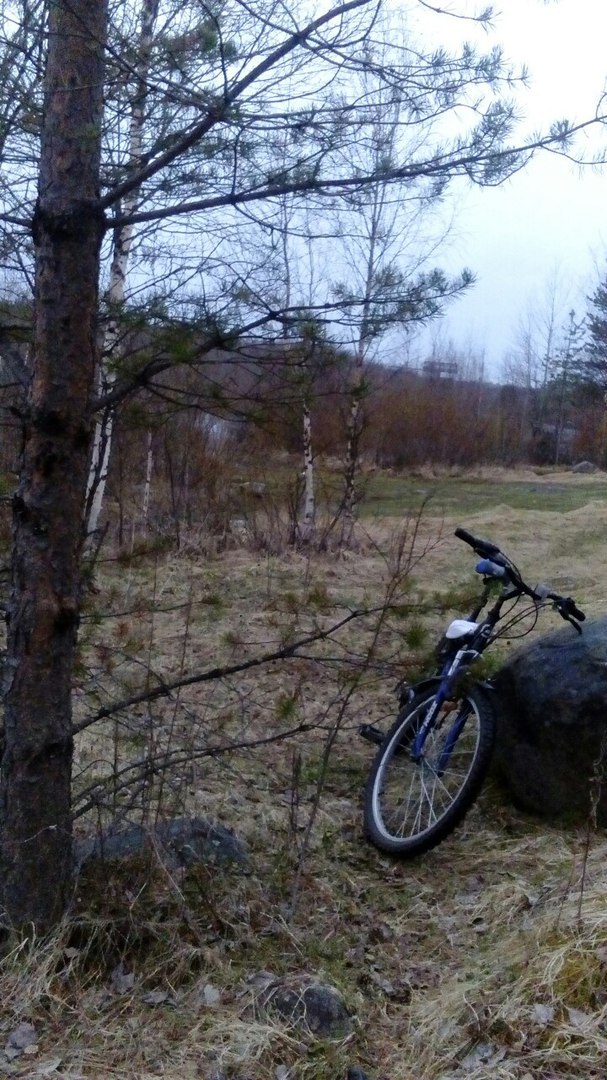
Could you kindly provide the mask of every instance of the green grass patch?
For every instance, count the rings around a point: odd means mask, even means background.
[[[592,501],[607,499],[607,482],[598,481],[591,483],[562,483],[543,480],[531,481],[505,481],[451,477],[447,478],[425,479],[411,475],[391,476],[383,474],[373,477],[369,481],[365,499],[361,509],[364,517],[402,517],[408,513],[416,513],[423,507],[425,516],[435,517],[459,515],[464,517],[502,504],[520,510],[536,510],[564,513],[578,509]]]

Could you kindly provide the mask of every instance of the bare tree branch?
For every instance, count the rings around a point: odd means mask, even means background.
[[[311,644],[327,640],[352,621],[386,611],[386,605],[382,604],[371,608],[355,609],[323,631],[319,629],[287,645],[236,664],[213,668],[201,673],[193,674],[159,684],[151,689],[142,691],[112,704],[103,707],[73,726],[73,735],[77,734],[87,729],[99,721],[107,719],[135,706],[169,696],[175,691],[186,687],[217,680],[277,661],[296,657],[299,650]]]
[[[180,138],[167,150],[108,193],[101,203],[102,208],[106,209],[140,186],[146,181],[171,164],[201,140],[214,127],[228,116],[229,110],[248,88],[275,67],[282,60],[296,49],[303,48],[311,37],[320,29],[354,10],[368,5],[371,0],[349,0],[337,5],[310,23],[303,29],[295,31],[290,37],[258,64],[230,90],[225,90],[222,98],[217,98],[212,104],[205,118]],[[139,219],[134,214],[130,219],[134,223]],[[116,227],[118,221],[112,221],[112,227]]]

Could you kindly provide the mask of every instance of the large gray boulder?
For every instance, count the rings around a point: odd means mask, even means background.
[[[578,463],[572,467],[572,472],[578,474],[588,474],[593,473],[597,471],[597,466],[593,463],[589,461],[585,460]]]
[[[79,871],[93,861],[108,861],[123,860],[146,853],[162,857],[174,868],[188,868],[200,862],[213,865],[230,863],[244,866],[248,865],[248,853],[242,841],[229,829],[201,818],[171,818],[152,827],[134,825],[112,832],[107,835],[88,838],[75,844],[76,865]]]
[[[607,616],[584,623],[582,636],[570,625],[551,633],[514,653],[495,678],[495,704],[498,718],[495,761],[496,770],[517,806],[555,820],[586,821],[595,804],[598,824],[607,824]]]

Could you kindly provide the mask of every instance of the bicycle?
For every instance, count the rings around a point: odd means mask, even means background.
[[[494,543],[477,538],[463,528],[456,528],[455,536],[469,545],[480,558],[474,570],[483,577],[483,593],[467,619],[457,618],[450,623],[437,648],[437,673],[413,685],[400,687],[399,716],[386,734],[372,725],[361,725],[360,734],[379,745],[366,788],[364,806],[364,828],[366,836],[379,850],[408,859],[434,848],[455,829],[477,797],[489,768],[495,739],[495,714],[491,700],[492,680],[475,680],[470,671],[472,665],[498,638],[507,635],[519,621],[536,616],[524,634],[534,628],[541,608],[552,607],[581,634],[585,616],[571,597],[561,596],[545,585],[527,586],[515,564]],[[525,599],[531,602],[520,609],[517,605]],[[497,590],[497,598],[490,608],[488,604]]]

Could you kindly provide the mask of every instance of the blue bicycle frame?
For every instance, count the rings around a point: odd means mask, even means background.
[[[410,752],[411,759],[416,763],[420,763],[423,759],[426,740],[443,705],[450,699],[455,681],[479,657],[489,644],[492,632],[499,619],[502,605],[515,594],[510,589],[501,595],[482,623],[477,626],[470,640],[465,642],[457,651],[455,655],[447,660],[440,674],[440,684],[423,722],[413,741]],[[435,770],[439,777],[445,771],[451,754],[465,725],[469,712],[464,703],[460,708],[453,724],[448,733]],[[486,560],[482,560],[477,564],[476,571],[492,578],[502,578],[501,568],[493,565]],[[487,602],[491,591],[490,586],[486,586],[482,597],[469,617],[469,622],[475,622]]]

